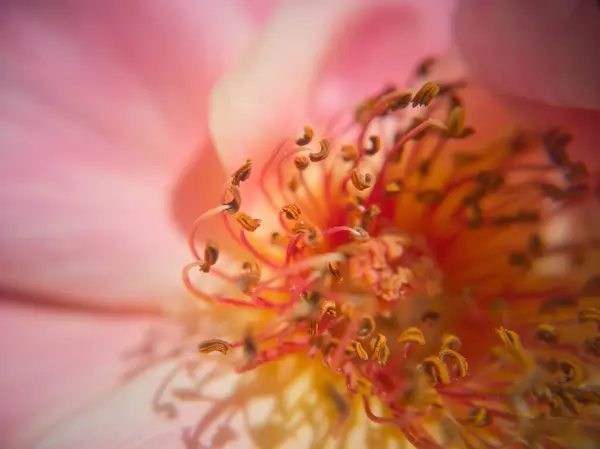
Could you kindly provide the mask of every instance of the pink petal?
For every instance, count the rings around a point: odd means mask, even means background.
[[[32,432],[41,431],[62,418],[71,414],[100,395],[116,387],[127,368],[124,354],[141,344],[149,327],[160,321],[151,319],[111,316],[95,316],[28,308],[3,303],[0,307],[0,358],[4,361],[0,378],[0,393],[3,399],[3,406],[0,411],[0,431],[2,435],[2,448],[7,449],[29,447],[23,443],[23,439],[32,437]]]
[[[219,153],[229,167],[238,165],[246,156],[264,156],[280,138],[296,135],[309,116],[322,117],[392,80],[403,82],[417,59],[438,51],[446,42],[448,26],[450,2],[408,1],[367,2],[341,0],[328,2],[310,1],[285,3],[273,16],[245,58],[220,82],[211,99],[210,129]]]
[[[187,258],[184,241],[173,222],[173,197],[183,170],[200,150],[212,150],[207,143],[206,119],[207,95],[215,81],[246,43],[253,30],[244,10],[229,2],[164,1],[126,2],[115,0],[89,3],[76,0],[59,0],[49,4],[33,1],[4,2],[0,24],[0,144],[3,151],[0,230],[0,281],[35,290],[44,289],[99,298],[131,296],[143,300],[177,293],[180,266]],[[192,208],[206,209],[201,193]],[[214,179],[222,175],[216,166]],[[211,159],[207,152],[200,156]]]
[[[495,90],[511,95],[567,107],[600,109],[600,61],[598,57],[600,37],[600,10],[597,2],[589,0],[569,0],[549,2],[545,0],[508,0],[500,2],[483,2],[476,0],[461,0],[457,10],[455,34],[462,53],[476,75]]]

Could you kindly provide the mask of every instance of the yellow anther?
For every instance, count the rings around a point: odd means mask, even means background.
[[[314,134],[314,132],[312,128],[308,126],[304,126],[304,132],[303,136],[302,136],[296,140],[296,144],[299,146],[303,146],[307,145],[312,141]]]
[[[401,192],[402,188],[402,181],[398,180],[389,183],[385,185],[384,189],[387,194],[396,194]]]
[[[328,267],[330,272],[334,277],[337,281],[339,283],[343,282],[343,277],[340,271],[339,266],[337,262],[328,262]]]
[[[446,385],[450,383],[450,377],[447,369],[442,360],[438,357],[434,356],[426,357],[421,364],[423,371],[430,376],[433,383],[440,383]]]
[[[403,344],[409,344],[411,343],[421,345],[421,346],[425,344],[424,336],[422,332],[419,328],[415,327],[410,327],[405,329],[398,338],[398,343]]]
[[[255,219],[251,217],[243,212],[238,212],[236,216],[236,220],[245,231],[254,232],[259,227],[261,223],[261,219]]]
[[[343,145],[341,148],[341,155],[343,160],[347,162],[354,161],[358,157],[358,153],[356,149],[353,145]]]
[[[321,316],[327,315],[331,317],[335,317],[337,313],[336,310],[336,304],[334,301],[330,300],[326,300],[322,302],[321,311]]]
[[[459,106],[455,106],[451,111],[448,116],[446,121],[447,131],[448,136],[458,138],[463,137],[465,130],[465,113],[463,107]]]
[[[198,350],[200,353],[204,353],[219,352],[223,354],[227,354],[232,347],[231,344],[226,341],[218,339],[211,339],[200,343],[198,346]]]
[[[245,181],[250,178],[252,167],[252,161],[248,158],[245,163],[237,170],[233,173],[231,183],[235,186],[239,186],[241,182]]]
[[[376,360],[380,366],[384,367],[387,363],[390,353],[387,343],[387,338],[382,334],[377,334],[376,337],[371,340],[371,346],[374,352],[372,358]]]
[[[204,250],[204,258],[202,266],[200,267],[201,271],[207,273],[210,271],[210,267],[214,265],[217,261],[219,256],[219,248],[216,242],[212,241],[213,240],[208,240]]]
[[[301,171],[306,169],[310,163],[310,161],[308,157],[302,155],[298,155],[294,157],[294,165],[295,165],[297,169]]]
[[[410,104],[413,97],[412,91],[409,90],[405,91],[396,91],[386,96],[387,104],[387,110],[394,111],[406,108]]]
[[[536,327],[535,334],[536,338],[541,341],[550,344],[556,343],[558,339],[557,330],[554,326],[547,324],[541,324]]]
[[[301,211],[299,207],[295,204],[289,204],[282,207],[281,210],[287,219],[292,220],[297,220],[301,214]]]
[[[468,364],[466,358],[459,353],[451,349],[444,349],[439,353],[439,357],[445,365],[447,357],[453,359],[456,364],[458,368],[458,373],[459,377],[466,377],[468,370]]]
[[[412,99],[412,104],[413,108],[419,106],[428,106],[431,102],[438,94],[440,91],[440,86],[436,84],[431,82],[427,82],[415,93]]]
[[[469,413],[468,420],[473,426],[478,427],[484,427],[492,424],[492,416],[486,408],[482,407],[473,407]]]
[[[362,318],[362,319],[357,332],[357,336],[362,339],[366,339],[371,336],[371,335],[375,330],[376,325],[374,319],[370,316],[366,316]]]
[[[377,154],[380,151],[381,147],[381,138],[377,135],[373,135],[369,137],[370,146],[369,147],[365,149],[365,153],[370,156]]]
[[[357,190],[362,191],[367,189],[373,185],[374,179],[372,175],[368,173],[361,175],[357,169],[353,169],[351,173],[351,181],[354,186]]]
[[[347,355],[352,355],[356,354],[361,360],[368,360],[369,358],[368,354],[361,344],[361,343],[355,340],[350,343],[348,348],[347,349]]]
[[[460,350],[461,344],[462,344],[460,339],[455,335],[449,334],[444,334],[442,337],[442,342],[441,346],[442,350],[449,349],[456,351]]]
[[[329,141],[327,139],[323,139],[319,141],[320,151],[316,153],[310,153],[308,157],[309,157],[310,161],[315,162],[319,162],[325,160],[329,156],[331,149]]]

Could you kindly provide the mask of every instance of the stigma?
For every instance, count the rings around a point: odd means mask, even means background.
[[[298,135],[281,142],[254,177],[252,161],[247,160],[231,175],[220,204],[197,219],[188,241],[194,260],[183,269],[183,282],[194,297],[205,303],[256,313],[255,328],[236,341],[224,341],[220,335],[198,344],[199,353],[237,354],[236,370],[242,373],[295,355],[320,362],[322,369],[335,373],[343,389],[330,385],[325,396],[337,405],[341,422],[348,414],[346,397],[357,397],[371,421],[400,428],[415,447],[491,447],[514,443],[562,448],[575,433],[594,439],[599,435],[598,412],[600,392],[597,386],[600,346],[600,278],[591,268],[600,243],[583,236],[558,244],[543,232],[545,222],[573,210],[590,196],[593,188],[585,162],[572,159],[568,151],[571,135],[558,129],[537,133],[514,129],[493,137],[478,151],[459,150],[477,130],[468,125],[468,108],[461,93],[466,83],[437,83],[426,78],[430,64],[417,69],[413,89],[389,87],[358,104],[347,119],[336,119],[320,130],[306,125]],[[219,217],[230,236],[250,256],[234,270],[220,267],[219,244],[196,234],[200,223]],[[256,216],[244,211],[243,188],[254,181],[270,208],[270,217]],[[567,261],[566,268],[553,278],[544,277],[541,267],[559,255]],[[226,284],[223,295],[202,291],[202,277],[216,277]],[[378,417],[373,411],[373,403],[381,405],[385,413]],[[557,423],[549,429],[546,419]]]

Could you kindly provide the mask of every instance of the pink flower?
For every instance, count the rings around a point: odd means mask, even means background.
[[[198,311],[181,283],[181,269],[190,259],[184,237],[198,214],[220,203],[226,176],[251,157],[254,167],[251,183],[277,144],[310,122],[318,133],[339,109],[348,110],[389,83],[406,83],[422,58],[449,49],[450,3],[432,2],[282,2],[271,17],[270,7],[223,2],[148,2],[142,7],[112,0],[93,7],[65,0],[48,7],[39,2],[8,2],[0,22],[1,40],[0,137],[5,155],[2,228],[2,356],[6,366],[0,376],[6,406],[0,416],[5,448],[175,447],[181,443],[181,425],[193,426],[182,434],[191,447],[196,439],[193,428],[208,432],[218,419],[232,420],[213,435],[202,433],[202,444],[218,447],[233,438],[235,447],[251,446],[242,428],[262,446],[291,437],[314,440],[324,435],[296,435],[276,421],[276,413],[306,412],[324,405],[307,386],[332,386],[340,378],[322,367],[291,357],[288,363],[265,364],[254,378],[251,372],[236,386],[221,364],[216,366],[217,381],[202,380],[211,396],[225,399],[209,401],[190,390],[189,376],[170,377],[175,363],[200,377],[213,366],[214,358],[198,358],[195,349],[199,337],[241,336],[249,316],[235,308],[218,308],[216,312]],[[541,67],[552,71],[551,58],[540,52],[539,38],[548,30],[560,29],[574,41],[560,55],[577,68],[589,46],[579,45],[578,36],[596,32],[586,3],[559,11],[518,41],[532,44],[520,53],[510,39],[497,49],[507,59],[498,72],[483,43],[496,44],[502,18],[522,19],[529,13],[512,6],[496,17],[483,6],[464,1],[459,4],[456,33],[462,54],[482,82],[508,96],[517,114],[535,111],[536,126],[558,120],[575,132],[575,155],[592,161],[589,142],[598,132],[591,126],[598,118],[597,64],[543,78],[530,75]],[[469,142],[485,142],[511,120],[511,114],[492,106],[492,100],[468,96],[468,111],[486,110],[488,117],[466,116],[477,132]],[[214,272],[240,254],[216,219],[205,221],[198,233],[218,240],[222,248]],[[243,210],[263,219],[262,228],[273,225],[259,190],[243,187]],[[253,398],[250,415],[230,414],[247,398]],[[394,426],[376,427],[381,442],[396,436]],[[461,70],[450,57],[443,76],[452,80]],[[129,373],[129,382],[119,387],[119,379],[140,364],[149,371]],[[217,298],[219,285],[205,280],[200,285]],[[360,422],[365,416],[353,407],[349,420]],[[283,401],[273,401],[273,391],[285,391]],[[301,419],[316,422],[325,418],[308,414]],[[176,406],[178,420],[164,419]],[[148,337],[144,331],[151,326],[160,330]],[[525,61],[532,66],[516,71]],[[303,394],[293,400],[294,388]]]

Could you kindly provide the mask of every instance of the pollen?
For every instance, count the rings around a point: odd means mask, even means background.
[[[312,389],[337,416],[332,427],[350,425],[357,403],[375,424],[396,427],[416,448],[443,447],[486,448],[508,446],[567,448],[574,434],[583,441],[597,441],[600,367],[600,276],[597,269],[600,242],[578,231],[560,244],[544,230],[555,217],[575,211],[595,194],[594,176],[583,161],[575,160],[568,151],[572,135],[556,127],[542,133],[516,128],[474,140],[470,120],[485,111],[472,110],[463,90],[470,84],[462,80],[450,83],[427,79],[436,61],[427,59],[417,68],[413,81],[404,89],[386,86],[322,128],[305,126],[302,134],[281,141],[261,168],[247,160],[229,177],[221,202],[198,218],[188,242],[194,260],[183,268],[183,284],[200,302],[225,309],[236,323],[252,315],[253,331],[195,343],[202,355],[220,351],[239,373],[292,361],[320,384]],[[223,243],[198,234],[198,223],[219,218],[230,242],[238,244],[248,258],[231,266]],[[242,198],[249,187],[267,206],[255,218],[242,211]],[[540,268],[558,257],[566,259],[561,275],[549,277]],[[209,291],[209,277],[225,285],[222,289]]]

